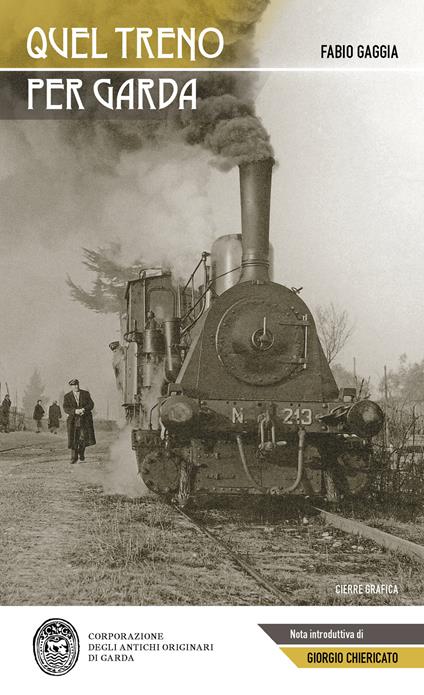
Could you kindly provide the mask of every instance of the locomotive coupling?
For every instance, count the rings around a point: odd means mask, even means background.
[[[159,409],[160,417],[163,426],[169,430],[180,430],[188,427],[192,427],[198,421],[199,413],[199,406],[197,401],[182,394],[173,394],[162,402]]]

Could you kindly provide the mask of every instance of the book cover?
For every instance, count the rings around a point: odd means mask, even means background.
[[[423,13],[419,2],[276,0],[147,3],[143,0],[118,4],[109,0],[12,3],[2,0],[0,54],[0,288],[2,327],[0,341],[0,567],[1,654],[5,672],[21,687],[50,688],[56,675],[65,692],[88,682],[110,692],[125,684],[187,693],[237,687],[248,693],[287,681],[296,688],[299,674],[321,691],[328,687],[328,667],[335,686],[357,688],[365,677],[394,690],[423,663],[424,459],[424,365],[420,311],[421,286]],[[399,676],[381,674],[380,668],[402,669]],[[356,669],[348,680],[341,668]]]

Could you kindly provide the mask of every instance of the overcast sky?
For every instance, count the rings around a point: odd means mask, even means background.
[[[405,72],[274,72],[265,74],[257,101],[258,110],[270,134],[278,162],[273,181],[271,237],[275,252],[275,279],[289,286],[304,286],[302,297],[311,307],[332,302],[347,310],[357,328],[339,360],[350,369],[355,355],[359,372],[377,382],[385,364],[395,368],[399,355],[405,351],[412,361],[424,358],[423,287],[424,71]],[[239,231],[240,219],[237,171],[222,174],[209,166],[207,152],[175,146],[165,159],[142,152],[122,155],[111,176],[100,161],[93,163],[60,139],[57,124],[49,122],[0,123],[0,380],[21,394],[35,366],[40,369],[49,397],[56,398],[70,377],[77,376],[92,390],[101,414],[115,397],[108,342],[118,337],[115,317],[95,315],[71,301],[64,279],[67,273],[85,284],[90,278],[81,265],[81,246],[96,246],[118,237],[131,254],[139,243],[140,252],[158,247],[160,258],[171,259],[179,254],[187,265],[218,235]],[[321,43],[396,42],[401,57],[393,67],[424,67],[424,5],[414,1],[287,0],[269,9],[258,32],[257,55],[261,66],[322,67],[318,52]],[[165,198],[169,204],[166,209],[157,203]],[[153,177],[145,175],[153,163]],[[146,203],[147,192],[156,202]],[[337,67],[355,67],[355,61]]]

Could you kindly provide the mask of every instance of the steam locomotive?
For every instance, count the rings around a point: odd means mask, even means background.
[[[148,488],[162,495],[177,498],[181,505],[200,493],[235,493],[323,495],[332,501],[364,490],[371,469],[371,440],[382,429],[383,413],[376,402],[358,399],[354,388],[339,391],[323,351],[311,313],[297,291],[272,282],[269,277],[269,219],[273,159],[240,165],[241,235],[225,235],[214,242],[210,254],[205,251],[186,284],[179,284],[170,271],[161,268],[141,270],[139,278],[128,283],[126,293],[127,313],[122,319],[123,341],[111,344],[127,417],[132,427],[132,446],[135,451],[139,472]]]

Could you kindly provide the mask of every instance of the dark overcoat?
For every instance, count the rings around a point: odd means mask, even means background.
[[[59,420],[61,419],[62,415],[60,407],[56,404],[52,404],[49,408],[48,415],[48,424],[50,428],[59,428],[60,423]]]
[[[79,390],[79,406],[77,405],[73,391],[69,392],[64,396],[63,409],[68,416],[67,422],[68,442],[68,448],[75,449],[75,430],[79,427],[83,433],[84,441],[84,445],[88,446],[96,444],[92,413],[94,405],[89,392],[84,390]],[[75,410],[81,408],[85,409],[84,415],[76,415]]]
[[[45,412],[42,406],[37,403],[34,408],[33,417],[34,420],[39,421],[43,418]]]
[[[9,424],[9,413],[11,405],[11,402],[8,396],[5,396],[2,403],[0,407],[0,427],[8,428]]]

